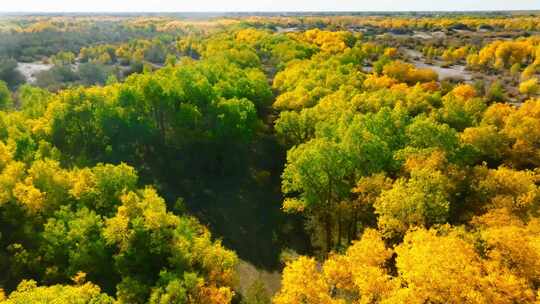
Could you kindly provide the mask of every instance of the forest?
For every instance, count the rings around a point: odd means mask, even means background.
[[[474,14],[280,14],[204,16],[144,15],[0,15],[0,304],[249,304],[540,303],[540,15],[535,12]]]

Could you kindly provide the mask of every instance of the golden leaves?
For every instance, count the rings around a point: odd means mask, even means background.
[[[45,194],[38,189],[32,184],[32,178],[27,178],[24,183],[17,183],[13,191],[13,196],[21,203],[32,213],[36,213],[43,210],[45,206]]]

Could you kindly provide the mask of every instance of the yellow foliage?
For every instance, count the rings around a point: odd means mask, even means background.
[[[491,209],[499,209],[503,208],[516,215],[525,216],[535,212],[540,199],[540,190],[536,184],[538,178],[534,172],[528,171],[518,171],[504,167],[501,167],[496,170],[492,170],[481,167],[476,169],[478,183],[475,187],[482,201],[486,201],[487,205],[484,208]]]
[[[511,105],[504,103],[495,103],[487,108],[483,115],[482,122],[483,125],[493,125],[499,130],[503,129],[505,125],[508,118],[515,110]]]
[[[535,166],[540,166],[540,100],[530,100],[526,102],[518,109],[506,117],[506,123],[502,131],[507,137],[513,141],[510,158],[510,161],[514,164],[521,166],[531,164]]]
[[[0,175],[0,205],[4,204],[13,199],[13,190],[18,182],[22,179],[25,173],[25,165],[20,162],[10,162],[4,169]]]
[[[473,127],[465,129],[460,135],[461,142],[471,145],[484,159],[494,159],[499,161],[507,151],[508,143],[508,139],[502,134],[498,132],[496,127],[492,125],[482,125],[484,126]]]
[[[332,254],[320,268],[313,258],[301,257],[297,260],[288,264],[284,271],[281,290],[274,298],[274,304],[291,303],[346,303],[347,298],[357,299],[357,303],[374,303],[389,295],[398,285],[392,279],[385,268],[385,264],[391,257],[394,252],[386,247],[379,232],[369,229],[364,232],[361,239],[350,246],[344,254]]]
[[[397,254],[396,264],[401,278],[406,285],[411,287],[410,291],[414,298],[422,299],[423,303],[429,302],[440,303],[476,303],[482,290],[481,281],[479,275],[482,271],[481,264],[472,246],[455,236],[437,236],[436,231],[420,229],[407,234],[402,244],[398,245],[395,250]]]
[[[335,304],[344,302],[333,299],[330,295],[330,289],[323,276],[318,269],[317,263],[313,258],[301,257],[293,262],[289,263],[283,272],[282,279],[282,287],[280,291],[273,299],[273,304],[290,304],[299,303],[322,304]]]
[[[345,257],[352,280],[362,300],[361,303],[371,303],[383,298],[393,290],[396,286],[392,281],[385,268],[385,263],[391,258],[393,251],[387,248],[380,233],[374,230],[368,229],[364,233],[359,241],[353,243],[347,250]],[[325,264],[325,272],[326,270],[326,262]]]
[[[71,177],[72,185],[69,191],[70,194],[77,199],[81,199],[85,193],[92,191],[95,186],[96,181],[94,175],[88,167],[83,169],[77,170],[71,173]]]
[[[11,293],[8,298],[1,302],[3,304],[15,304],[38,303],[102,303],[106,304],[113,303],[113,299],[102,293],[99,287],[91,283],[87,283],[77,286],[68,286],[60,285],[44,286],[38,287],[36,282],[32,280],[23,280],[18,286],[16,290]]]
[[[286,198],[283,203],[282,205],[282,209],[286,212],[298,212],[300,213],[304,211],[306,207],[306,204],[301,200],[293,198]]]
[[[27,178],[24,183],[17,183],[13,191],[13,196],[21,203],[26,207],[28,211],[32,213],[36,213],[42,211],[45,207],[45,194],[38,189],[33,186],[31,178]]]
[[[410,179],[401,178],[396,181],[390,190],[383,191],[374,204],[375,212],[378,216],[378,226],[385,236],[390,238],[402,236],[412,227],[427,227],[439,223],[446,223],[449,211],[448,192],[450,185],[448,177],[443,174],[439,171],[428,168],[421,168],[412,171]]]
[[[13,157],[12,154],[11,150],[7,145],[0,141],[0,170],[2,170],[7,166],[9,162],[11,162]]]
[[[463,85],[456,86],[451,92],[454,96],[465,99],[470,99],[476,97],[476,90],[471,85],[465,84],[461,84]]]
[[[79,271],[72,277],[72,281],[77,285],[81,285],[85,283],[86,282],[86,278],[87,274],[85,272]]]
[[[126,250],[129,244],[130,239],[132,234],[129,230],[129,224],[128,211],[126,206],[120,206],[118,208],[116,216],[106,220],[106,227],[103,231],[103,234],[108,244],[119,244],[120,250]]]
[[[228,287],[204,286],[199,288],[197,303],[220,304],[229,304],[234,296],[234,292]]]
[[[421,229],[407,233],[402,244],[398,245],[395,250],[397,254],[396,263],[400,277],[408,288],[403,289],[396,293],[397,298],[415,299],[411,302],[418,303],[523,303],[531,302],[534,298],[531,291],[525,282],[502,269],[492,267],[492,261],[482,261],[472,245],[452,232],[446,235],[438,235],[435,230],[425,230]],[[388,303],[397,303],[395,300]]]
[[[397,48],[389,47],[391,48],[386,48],[384,52],[384,55],[389,57],[392,58],[397,56],[398,52]]]
[[[537,285],[540,281],[540,233],[531,229],[530,225],[535,225],[535,222],[526,227],[514,226],[492,226],[481,231],[481,237],[485,241],[488,258],[497,264],[499,268],[507,268],[518,277],[526,280],[532,284]]]
[[[421,83],[434,81],[438,80],[438,74],[430,69],[418,69],[411,64],[400,61],[395,61],[384,66],[383,70],[383,74],[395,79],[401,82],[404,82],[413,85],[417,83]]]
[[[521,94],[525,94],[529,96],[531,95],[535,95],[540,93],[540,85],[537,78],[532,78],[530,79],[520,83],[519,88],[519,90]]]
[[[250,45],[254,45],[258,42],[261,42],[265,37],[269,35],[268,33],[260,30],[252,29],[254,28],[248,28],[250,29],[245,29],[241,30],[236,33],[236,39],[237,41],[246,43]]]
[[[379,76],[375,74],[370,74],[365,80],[363,84],[366,89],[376,90],[384,88],[389,88],[397,84],[396,80],[385,75]]]
[[[520,65],[529,61],[537,56],[536,46],[539,42],[533,37],[529,37],[531,38],[506,41],[498,40],[492,42],[485,46],[476,54],[471,54],[467,59],[467,63],[470,67],[478,69],[488,67],[492,67],[500,70],[511,67],[517,64]]]
[[[306,31],[302,34],[301,39],[307,42],[312,43],[320,47],[323,52],[336,53],[342,52],[349,47],[348,45],[354,38],[350,32],[346,31],[331,32],[329,31],[322,31],[318,29],[314,29]]]
[[[472,225],[480,229],[484,229],[487,227],[499,227],[507,225],[516,226],[523,226],[523,221],[518,217],[512,214],[511,214],[510,210],[503,208],[499,209],[493,209],[479,216],[475,216],[471,221]]]
[[[453,49],[445,50],[441,56],[444,61],[451,63],[455,63],[466,59],[468,54],[469,54],[469,46],[463,46],[456,49]]]
[[[367,177],[363,177],[357,182],[356,187],[351,191],[358,196],[357,201],[361,204],[368,205],[372,205],[375,201],[382,191],[392,189],[392,180],[383,174],[377,174]]]

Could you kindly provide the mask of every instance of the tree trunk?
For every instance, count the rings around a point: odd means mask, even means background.
[[[351,235],[349,235],[349,243],[354,239],[357,237],[357,221],[358,213],[356,209],[356,207],[353,212],[352,223],[352,228]]]
[[[338,230],[337,245],[339,248],[342,244],[342,214],[341,209],[338,205],[338,220],[337,218],[338,224]]]

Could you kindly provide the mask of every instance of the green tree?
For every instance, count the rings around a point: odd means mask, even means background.
[[[333,215],[337,203],[349,194],[351,186],[349,178],[353,172],[352,163],[347,153],[339,144],[323,139],[314,139],[287,151],[287,164],[283,173],[282,188],[285,194],[293,194],[300,193],[299,197],[288,197],[283,203],[283,207],[286,211],[307,212],[315,217],[316,222],[322,224],[323,244],[323,250],[328,253],[335,245],[333,234]]]
[[[378,220],[378,225],[387,237],[396,237],[403,236],[409,228],[418,226],[423,227],[428,227],[434,224],[445,223],[449,218],[450,204],[449,199],[448,178],[438,171],[435,171],[429,168],[419,169],[412,171],[410,179],[401,178],[396,181],[391,189],[383,191],[378,199],[374,202],[375,213],[379,215]]]
[[[11,92],[7,86],[6,83],[0,80],[0,110],[5,110],[9,109],[12,105],[12,101]]]

